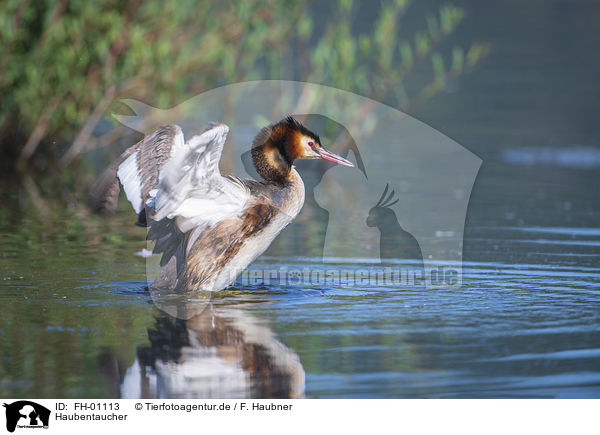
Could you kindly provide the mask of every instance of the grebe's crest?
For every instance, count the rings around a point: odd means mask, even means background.
[[[286,124],[290,128],[297,131],[303,135],[311,138],[320,145],[321,143],[320,139],[318,135],[307,128],[290,115],[280,122],[281,123]]]
[[[321,143],[319,135],[318,135],[310,130],[291,116],[289,116],[278,122],[262,128],[255,137],[252,144],[252,149],[265,145],[268,141],[278,145],[285,145],[288,140],[287,146],[293,145],[294,136],[299,135],[310,139],[320,145]]]

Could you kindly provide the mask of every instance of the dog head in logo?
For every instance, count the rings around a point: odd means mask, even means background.
[[[8,404],[2,404],[6,409],[6,427],[9,432],[14,432],[17,426],[31,426],[48,427],[49,424],[50,410],[34,402],[22,400]]]

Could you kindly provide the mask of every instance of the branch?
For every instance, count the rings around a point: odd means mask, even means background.
[[[58,97],[54,97],[42,112],[31,134],[20,153],[18,165],[22,170],[25,164],[30,158],[36,150],[41,140],[45,134],[52,114],[58,104]]]
[[[116,88],[114,85],[107,89],[101,100],[87,120],[84,126],[80,131],[67,151],[60,160],[60,164],[64,167],[70,164],[75,157],[82,151],[89,139],[95,127],[100,120],[115,96]]]

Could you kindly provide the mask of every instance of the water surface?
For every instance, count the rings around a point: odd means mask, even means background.
[[[188,320],[175,319],[159,311],[146,290],[144,258],[134,255],[144,242],[134,237],[102,247],[74,241],[33,242],[2,236],[0,348],[0,395],[7,397],[473,397],[598,397],[600,390],[600,272],[599,259],[600,228],[539,227],[473,227],[468,244],[482,261],[466,260],[463,265],[463,286],[459,289],[428,289],[418,285],[335,285],[306,287],[276,283],[234,288],[205,299],[190,300],[186,309],[200,309],[200,315]],[[320,258],[266,257],[253,267],[285,266],[291,270],[326,268]],[[337,266],[367,269],[380,266],[354,259]]]

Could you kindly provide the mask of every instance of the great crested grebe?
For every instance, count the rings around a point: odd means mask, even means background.
[[[161,255],[161,266],[165,266],[151,288],[181,291],[202,290],[217,291],[228,287],[246,267],[267,249],[273,240],[298,214],[304,202],[304,185],[293,165],[294,160],[322,158],[339,164],[352,167],[351,162],[324,149],[318,136],[290,116],[279,122],[261,129],[254,139],[251,151],[253,163],[263,181],[245,180],[232,176],[221,176],[218,165],[229,128],[223,124],[215,124],[201,134],[185,142],[181,128],[176,125],[164,126],[124,152],[103,175],[93,195],[97,202],[115,203],[119,189],[115,174],[121,182],[127,197],[138,215],[138,224],[149,224],[148,239],[156,241],[153,252]]]

